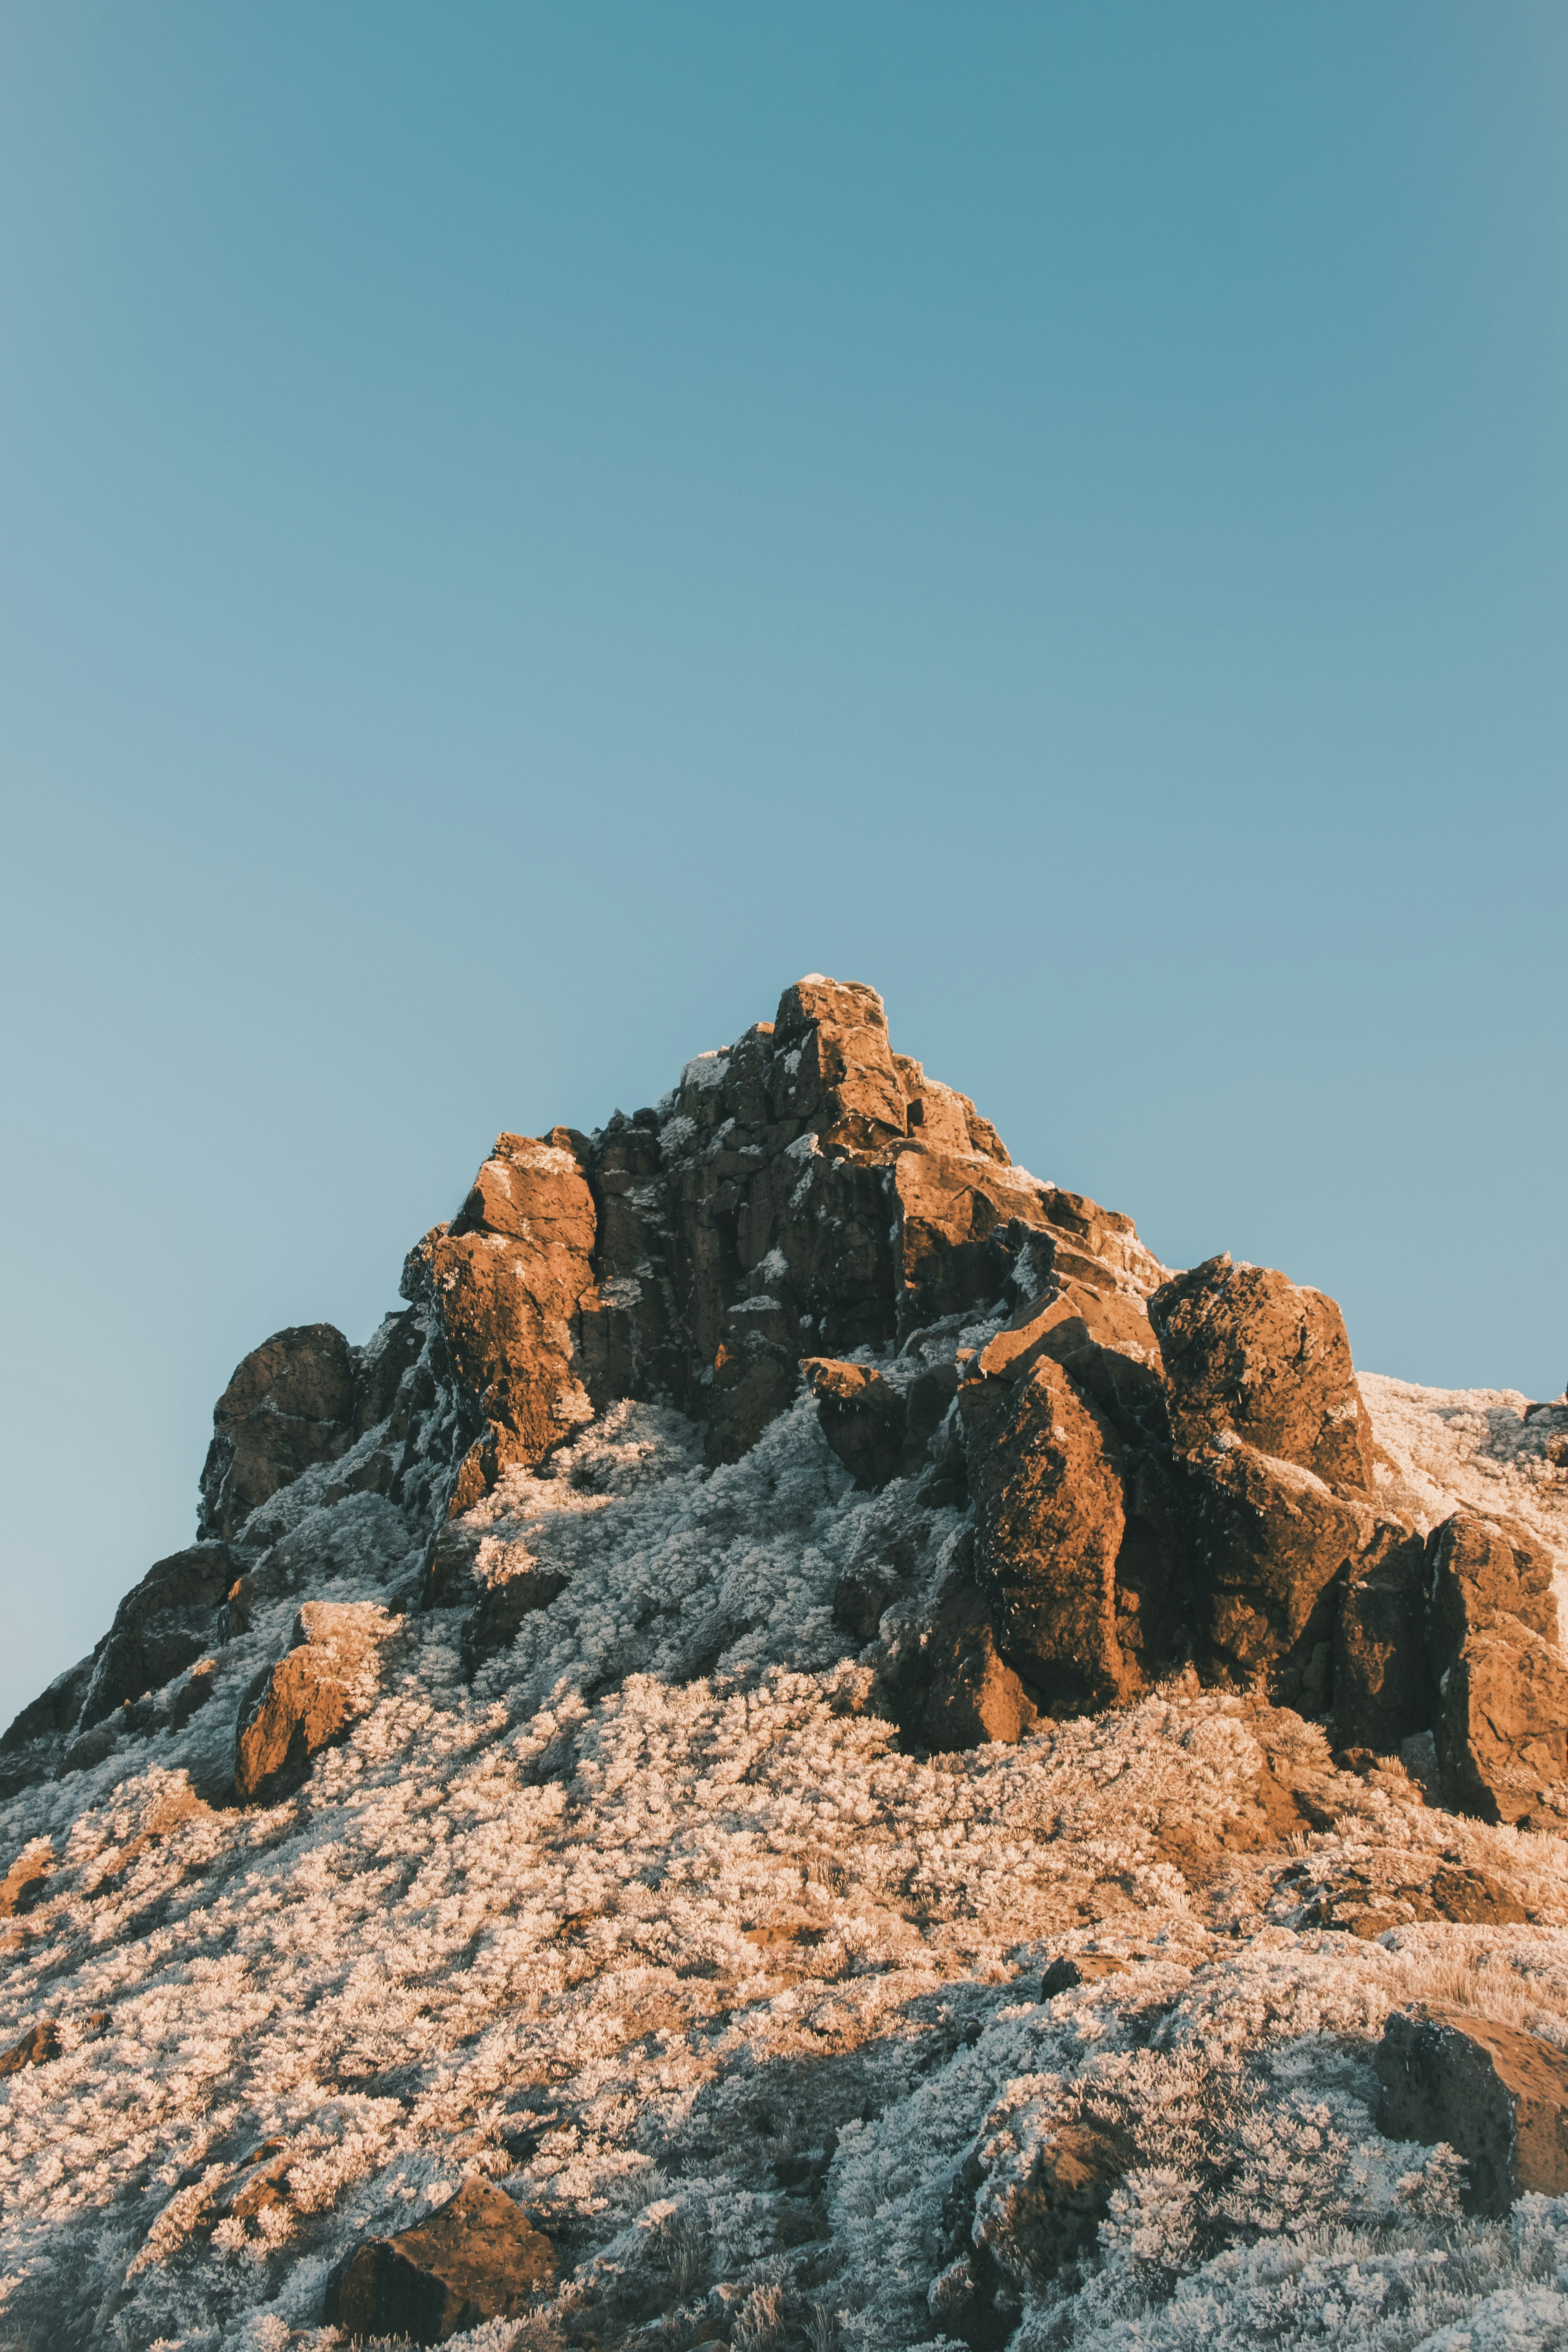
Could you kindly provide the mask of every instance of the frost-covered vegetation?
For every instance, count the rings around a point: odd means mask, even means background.
[[[563,2284],[547,2310],[465,2338],[486,2352],[566,2344],[895,2348],[1016,2337],[1017,2351],[1342,2345],[1524,2352],[1568,2344],[1568,2200],[1524,2200],[1506,2225],[1463,2219],[1449,2153],[1385,2141],[1374,2127],[1369,2051],[1391,2006],[1435,1995],[1568,2043],[1568,1851],[1556,1836],[1484,1828],[1429,1809],[1410,1772],[1339,1773],[1312,1726],[1179,1681],[1126,1713],[1047,1726],[1015,1747],[927,1757],[900,1742],[873,1668],[834,1627],[835,1584],[866,1559],[896,1562],[892,1652],[951,1565],[957,1515],[916,1507],[909,1483],[854,1493],[803,1399],[741,1463],[709,1472],[678,1415],[620,1404],[536,1476],[513,1472],[463,1525],[481,1586],[546,1570],[567,1584],[468,1680],[458,1611],[396,1614],[375,1647],[380,1695],[295,1798],[245,1812],[212,1801],[243,1683],[283,1642],[299,1597],[396,1602],[407,1543],[374,1496],[299,1521],[289,1538],[326,1578],[260,1611],[201,1710],[139,1752],[27,1791],[5,1808],[3,1861],[15,1864],[0,2043],[54,2019],[59,2055],[7,2077],[0,2146],[5,2305],[22,2340],[200,2352],[330,2343],[319,2317],[329,2269],[353,2243],[427,2215],[472,2171],[501,2183],[555,2242]],[[1458,1496],[1487,1477],[1488,1408],[1373,1381],[1366,1391],[1399,1475]],[[1121,2174],[1096,2237],[1063,2263],[1042,2259],[1035,2188],[1045,2151],[1070,2128],[1118,2147]],[[1422,1919],[1408,1893],[1436,1865],[1483,1871],[1528,1916],[1494,1928]],[[1042,1969],[1067,1953],[1123,1964],[1044,2000]]]

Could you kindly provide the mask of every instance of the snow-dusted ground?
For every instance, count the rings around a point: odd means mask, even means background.
[[[1367,2054],[1391,2004],[1429,1992],[1568,2042],[1568,1848],[1555,1836],[1484,1828],[1426,1808],[1406,1774],[1339,1775],[1314,1728],[1179,1683],[1130,1713],[1047,1727],[1016,1747],[925,1759],[902,1752],[830,1610],[837,1578],[868,1559],[895,1563],[907,1623],[946,1569],[957,1518],[917,1510],[907,1486],[855,1495],[802,1401],[741,1464],[709,1473],[678,1415],[620,1405],[539,1478],[514,1476],[468,1521],[481,1580],[552,1568],[573,1581],[467,1685],[456,1612],[404,1619],[381,1644],[382,1696],[295,1800],[243,1813],[205,1802],[255,1663],[279,1649],[300,1597],[385,1601],[409,1564],[367,1497],[299,1518],[289,1543],[336,1571],[261,1613],[189,1726],[5,1807],[0,1864],[51,1843],[42,1900],[7,1922],[0,2047],[56,2017],[62,2055],[0,2084],[5,2309],[38,2341],[201,2351],[331,2342],[317,2322],[328,2268],[360,2236],[405,2227],[477,2170],[504,2184],[557,2242],[566,2280],[553,2312],[466,2338],[485,2352],[589,2341],[683,2347],[717,2319],[732,2344],[898,2348],[944,2338],[974,2216],[1023,2294],[1018,2349],[1341,2345],[1523,2352],[1568,2344],[1568,2200],[1525,2200],[1508,2226],[1459,2219],[1450,2160],[1376,2134]],[[1365,1381],[1388,1477],[1433,1519],[1458,1500],[1514,1510],[1567,1553],[1563,1478],[1523,1429],[1521,1399]],[[1136,2151],[1085,2282],[1032,2277],[1021,2186],[1044,2139],[1078,2118],[1121,2131]],[[1516,1928],[1398,1924],[1373,1941],[1307,1925],[1311,1890],[1355,1879],[1394,1886],[1436,1856],[1485,1869],[1534,1915]],[[1258,1844],[1259,1788],[1310,1782],[1323,1828]],[[1124,1958],[1127,1970],[1042,2001],[1042,1966],[1086,1949]],[[1213,1876],[1177,1868],[1199,1842]]]

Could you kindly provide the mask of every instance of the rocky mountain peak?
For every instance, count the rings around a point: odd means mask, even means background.
[[[1121,2277],[1125,2312],[1203,2264],[1290,2224],[1277,2183],[1310,2181],[1321,2226],[1407,2193],[1458,2214],[1442,2155],[1379,2139],[1362,2058],[1332,2075],[1332,2132],[1279,2087],[1324,2064],[1320,2025],[1284,2066],[1214,2021],[1286,2013],[1381,2032],[1394,1977],[1329,1993],[1324,1938],[1396,1962],[1378,1939],[1426,1922],[1513,1928],[1568,1916],[1543,1854],[1568,1823],[1568,1689],[1560,1622],[1568,1405],[1451,1398],[1357,1374],[1340,1308],[1320,1291],[1224,1255],[1172,1271],[1121,1213],[1020,1169],[970,1099],[896,1051],[875,990],[808,974],[728,1048],[696,1055],[661,1101],[593,1131],[501,1132],[452,1216],[408,1252],[399,1309],[362,1346],[320,1323],[278,1331],[243,1360],[216,1403],[194,1543],[151,1566],[93,1651],[23,1711],[0,1741],[15,2039],[0,2054],[16,2147],[9,2308],[42,2351],[470,2338],[479,2347],[979,2346],[1120,2343],[1096,2280]],[[1557,2076],[1522,2031],[1455,2026],[1402,2026],[1383,2049],[1384,2118],[1488,2116],[1484,2205],[1556,2179]],[[1142,2150],[1193,2202],[1158,2269],[1115,2267]],[[53,2205],[48,2132],[81,2137],[82,2200]],[[1215,2159],[1172,2120],[1195,2101]]]

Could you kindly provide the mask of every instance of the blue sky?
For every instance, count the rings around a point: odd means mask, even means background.
[[[404,1249],[457,1202],[492,1134],[636,1108],[814,968],[881,987],[899,1045],[973,1094],[1031,1169],[1127,1210],[1170,1263],[1227,1247],[1338,1296],[1361,1363],[1415,1379],[1556,1393],[1568,1372],[1563,983],[1568,583],[1568,16],[1535,5],[900,6],[78,5],[0,4],[0,922],[9,1014],[3,1188],[5,1716],[89,1644],[148,1561],[188,1540],[212,1402],[240,1354],[282,1324],[328,1318],[362,1339],[392,1303]]]

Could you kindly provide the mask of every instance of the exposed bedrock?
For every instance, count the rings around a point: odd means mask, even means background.
[[[675,1409],[700,1426],[710,1467],[735,1461],[808,1390],[827,1446],[893,1534],[839,1577],[831,1604],[837,1633],[863,1654],[909,1738],[938,1748],[1021,1738],[1041,1717],[1123,1704],[1182,1667],[1331,1721],[1342,1746],[1385,1754],[1430,1731],[1446,1801],[1499,1820],[1524,1820],[1563,1771],[1568,1701],[1549,1557],[1522,1532],[1461,1513],[1427,1540],[1378,1498],[1369,1425],[1339,1307],[1321,1293],[1224,1255],[1173,1274],[1143,1245],[1131,1219],[1020,1170],[971,1100],[893,1049],[882,1001],[870,987],[807,975],[729,1047],[689,1061],[670,1095],[595,1132],[501,1133],[455,1214],[408,1253],[399,1312],[361,1348],[327,1324],[280,1330],[241,1361],[216,1407],[195,1545],[150,1570],[92,1654],[55,1682],[0,1739],[0,1791],[106,1758],[121,1743],[180,1727],[221,1689],[243,1797],[282,1793],[375,1694],[373,1656],[313,1635],[278,1656],[295,1607],[334,1590],[350,1609],[462,1608],[466,1667],[492,1674],[534,1612],[572,1610],[571,1572],[486,1540],[586,1423],[622,1400]]]
[[[1495,1822],[1520,1822],[1568,1769],[1568,1676],[1563,1663],[1551,1558],[1525,1529],[1513,1523],[1458,1513],[1435,1530],[1427,1549],[1430,1586],[1430,1665],[1433,1681],[1433,1725],[1443,1796],[1449,1805]]]
[[[285,1328],[243,1359],[214,1410],[214,1435],[200,1479],[199,1535],[226,1538],[233,1536],[253,1509],[310,1466],[337,1458],[352,1442],[354,1393],[353,1352],[344,1336],[330,1324]]]
[[[239,1803],[273,1802],[301,1786],[318,1752],[342,1740],[353,1722],[377,1696],[382,1645],[397,1628],[385,1611],[375,1604],[310,1602],[299,1612],[291,1648],[259,1676],[241,1711],[236,1737],[235,1794]]]

